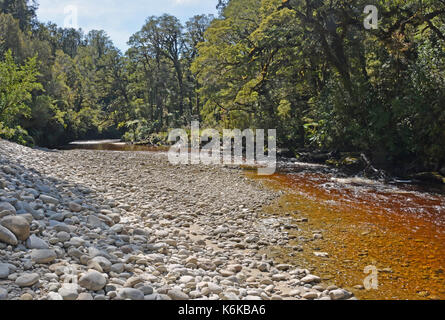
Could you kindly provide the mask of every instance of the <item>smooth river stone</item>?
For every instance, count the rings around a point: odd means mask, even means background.
[[[19,287],[29,287],[33,285],[38,282],[39,278],[39,274],[35,273],[28,273],[30,274],[25,274],[17,278],[15,282]]]
[[[9,267],[7,264],[1,263],[0,264],[0,279],[6,279],[9,275],[10,272]]]
[[[315,282],[317,283],[321,281],[320,277],[313,275],[309,275],[311,274],[307,275],[300,280],[303,283],[310,283]]]
[[[36,263],[41,264],[45,264],[49,263],[53,261],[57,258],[57,255],[55,251],[51,249],[34,249],[31,253],[31,259]]]
[[[90,271],[80,278],[79,283],[80,286],[89,290],[96,291],[98,291],[104,288],[107,282],[107,281],[103,274],[100,273],[96,271]]]
[[[144,296],[143,292],[137,289],[129,288],[124,288],[119,291],[119,295],[122,299],[139,300],[144,300]]]
[[[8,229],[0,225],[0,242],[1,242],[12,245],[14,246],[18,244],[18,241],[15,235]]]
[[[49,247],[47,243],[43,240],[37,237],[36,235],[32,234],[26,241],[26,246],[30,249],[49,249]]]
[[[74,212],[80,212],[82,210],[82,206],[75,202],[70,202],[68,205],[71,211]]]
[[[59,200],[53,197],[47,195],[41,194],[39,198],[45,203],[50,204],[59,204]]]
[[[1,202],[0,205],[0,212],[2,212],[4,214],[10,215],[14,215],[16,214],[16,210],[14,206],[7,202]]]
[[[172,290],[168,290],[167,295],[173,300],[188,300],[190,299],[188,295],[181,291],[177,289],[170,289]]]
[[[5,217],[0,220],[0,224],[4,227],[10,230],[17,238],[18,239],[23,241],[27,239],[29,237],[30,233],[30,225],[28,221],[23,217],[19,216],[9,216]]]
[[[333,300],[340,300],[346,298],[347,296],[345,291],[341,289],[335,289],[337,290],[332,290],[329,294],[330,298]]]
[[[63,284],[61,288],[58,291],[58,292],[62,297],[65,300],[76,300],[78,297],[78,285],[74,283],[65,283],[67,284]]]

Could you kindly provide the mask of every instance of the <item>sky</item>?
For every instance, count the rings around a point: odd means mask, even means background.
[[[116,46],[124,52],[128,49],[127,42],[130,36],[141,29],[147,17],[154,15],[157,16],[167,13],[175,16],[184,23],[191,17],[198,14],[217,14],[216,7],[218,0],[38,0],[39,8],[37,12],[38,19],[42,22],[52,22],[61,27],[77,27],[82,29],[85,33],[94,29],[101,30],[105,30]]]

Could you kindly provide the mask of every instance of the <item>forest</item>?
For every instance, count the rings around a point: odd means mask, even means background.
[[[279,147],[287,149],[293,155],[302,150],[365,153],[377,166],[434,171],[445,167],[445,0],[218,0],[218,15],[196,15],[184,23],[172,15],[149,16],[138,31],[129,38],[127,52],[120,52],[104,30],[94,30],[85,34],[82,30],[65,29],[51,23],[39,22],[36,15],[38,2],[22,0],[0,0],[0,137],[26,145],[56,147],[78,139],[119,138],[133,142],[147,141],[155,143],[164,139],[169,129],[188,126],[192,120],[200,120],[203,127],[222,128],[277,128]],[[366,16],[363,10],[368,5],[375,5],[379,10],[379,24],[377,29],[366,30],[363,23]]]

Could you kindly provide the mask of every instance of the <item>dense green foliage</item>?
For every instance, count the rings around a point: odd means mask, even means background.
[[[214,1],[221,14],[216,19],[207,15],[195,16],[183,25],[178,19],[170,15],[148,17],[142,28],[129,39],[130,48],[125,54],[116,49],[104,31],[92,31],[85,36],[81,30],[64,29],[52,24],[41,24],[35,17],[37,3],[24,0],[0,0],[0,136],[26,143],[54,146],[73,139],[123,136],[127,141],[147,140],[171,128],[186,126],[194,119],[216,128],[276,128],[279,136],[279,146],[292,150],[309,149],[365,152],[377,163],[394,165],[404,164],[407,169],[436,169],[445,166],[445,0],[224,0]],[[379,10],[379,28],[371,31],[364,28],[364,7],[375,4]]]
[[[0,62],[0,79],[3,79],[0,83],[0,134],[10,139],[16,140],[22,143],[26,143],[26,134],[20,125],[20,118],[29,118],[31,114],[31,110],[26,103],[31,101],[31,91],[35,89],[40,89],[41,85],[36,80],[37,77],[36,58],[29,59],[23,66],[18,67],[13,60],[11,50],[5,54],[5,60]]]
[[[40,24],[35,17],[35,6],[30,6],[24,1],[0,1],[0,56],[5,58],[2,64],[2,72],[0,80],[0,104],[3,110],[0,118],[2,130],[0,136],[23,143],[47,146],[56,146],[73,139],[98,136],[103,132],[107,135],[119,135],[116,129],[109,125],[110,111],[122,96],[117,89],[121,85],[122,56],[103,31],[92,31],[85,35],[80,31],[59,28],[53,24]]]
[[[199,56],[192,66],[203,86],[200,90],[201,99],[205,101],[203,115],[206,120],[222,122],[227,126],[250,127],[278,127],[281,146],[294,148],[305,147],[333,150],[367,152],[376,163],[402,163],[437,169],[445,163],[445,1],[381,1],[359,0],[352,1],[252,0],[219,1],[224,8],[220,18],[214,21],[206,33],[206,41],[199,45]],[[369,3],[379,7],[379,29],[365,30],[363,23],[366,16],[362,11]]]

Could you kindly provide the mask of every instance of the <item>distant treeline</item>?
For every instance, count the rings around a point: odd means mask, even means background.
[[[85,35],[79,30],[60,28],[51,23],[43,24],[36,19],[36,2],[0,0],[0,136],[20,143],[54,146],[76,139],[103,137],[121,137],[131,141],[148,140],[153,134],[188,125],[191,120],[200,120],[203,126],[221,128],[277,128],[278,146],[292,150],[357,151],[365,153],[376,163],[403,167],[414,170],[435,170],[445,166],[445,0],[349,0],[219,0],[219,16],[198,15],[182,25],[178,19],[170,15],[148,18],[140,30],[129,39],[129,50],[124,54],[116,48],[104,31],[92,31]],[[375,5],[378,9],[379,29],[368,30],[363,26],[366,5]]]

